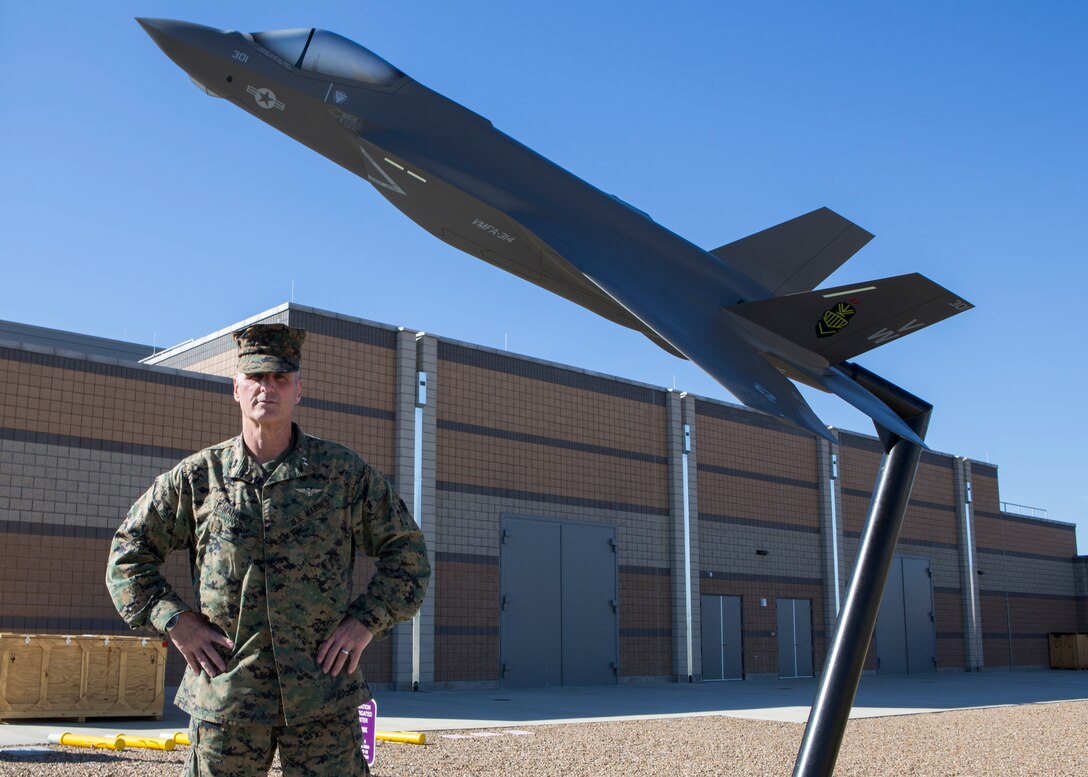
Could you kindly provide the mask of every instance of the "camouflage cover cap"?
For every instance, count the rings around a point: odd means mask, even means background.
[[[306,334],[305,330],[289,327],[283,324],[256,324],[232,333],[239,350],[238,372],[244,374],[294,372],[300,370],[301,354],[301,346]]]

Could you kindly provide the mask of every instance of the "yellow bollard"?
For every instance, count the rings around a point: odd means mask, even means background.
[[[409,744],[423,745],[426,744],[426,737],[425,733],[411,732],[385,732],[379,731],[374,735],[377,740]]]
[[[48,738],[50,742],[67,746],[83,747],[114,750],[119,751],[125,749],[127,742],[121,735],[112,737],[104,736],[88,736],[64,732],[50,734]]]
[[[424,733],[410,732],[379,732],[376,733],[376,739],[386,741],[410,744],[422,745],[426,743],[426,736]],[[191,743],[186,732],[160,732],[158,736],[168,740],[172,740],[175,744],[183,746],[190,746]]]
[[[190,746],[191,743],[187,732],[177,731],[175,732],[161,732],[156,736],[166,739],[170,739],[174,741],[176,745],[186,746]]]
[[[129,747],[158,750],[171,751],[175,749],[176,744],[174,738],[143,737],[127,735],[128,734],[118,734],[118,738],[123,738],[125,745]]]

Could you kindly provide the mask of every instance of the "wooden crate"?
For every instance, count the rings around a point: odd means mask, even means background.
[[[1050,666],[1055,669],[1088,669],[1088,634],[1080,633],[1049,633],[1049,644]]]
[[[1071,647],[1071,657],[1070,668],[1081,669],[1088,669],[1088,634],[1082,633],[1072,634]]]
[[[161,721],[164,708],[164,682],[167,644],[160,639],[124,636],[0,634],[0,720],[35,718],[78,718],[149,716]]]
[[[1064,654],[1065,642],[1065,634],[1057,633],[1048,633],[1049,660],[1050,668],[1055,669],[1065,668],[1066,659]]]

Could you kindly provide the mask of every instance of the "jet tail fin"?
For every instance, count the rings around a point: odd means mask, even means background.
[[[828,363],[834,365],[972,308],[971,304],[920,274],[910,274],[729,306],[727,311],[823,358]],[[787,360],[794,361],[789,354],[783,353]]]
[[[778,296],[811,290],[873,238],[872,234],[827,208],[822,208],[710,251],[714,256],[739,269]]]

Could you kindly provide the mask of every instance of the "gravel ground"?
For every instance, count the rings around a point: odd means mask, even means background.
[[[426,747],[378,742],[375,777],[470,775],[485,777],[511,777],[519,775],[624,775],[649,773],[670,775],[756,777],[789,775],[803,732],[803,725],[713,716],[640,721],[533,726],[520,729],[429,732]],[[1071,702],[851,720],[838,760],[836,777],[974,776],[981,777],[1023,775],[1032,777],[1088,774],[1088,702]],[[119,753],[64,747],[0,749],[0,776],[152,777],[178,774],[186,748],[163,752],[129,749]],[[270,774],[281,775],[277,765]]]

